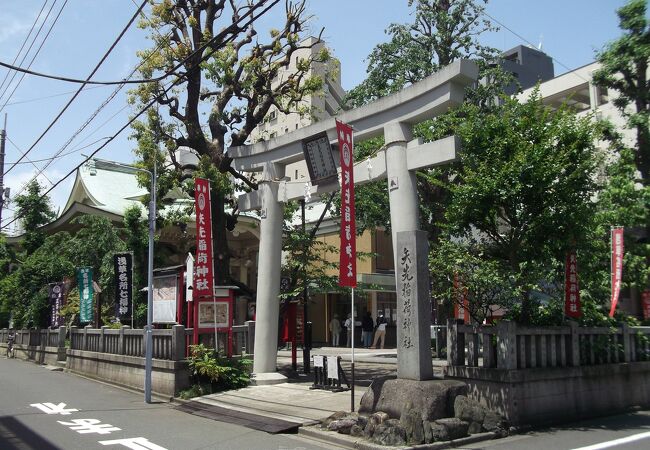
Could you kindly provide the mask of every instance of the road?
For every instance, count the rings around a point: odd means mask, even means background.
[[[630,413],[583,421],[560,427],[541,430],[511,436],[503,439],[478,443],[461,447],[465,449],[506,450],[524,449],[529,450],[596,450],[605,449],[628,450],[645,450],[650,449],[650,411],[641,411]]]
[[[2,357],[0,364],[0,449],[6,450],[105,449],[167,450],[178,449],[272,449],[283,450],[332,449],[332,445],[316,443],[296,435],[273,435],[239,426],[206,419],[175,410],[169,403],[159,402],[145,405],[142,393],[135,393],[59,371],[52,371],[33,363],[15,359],[8,360]]]

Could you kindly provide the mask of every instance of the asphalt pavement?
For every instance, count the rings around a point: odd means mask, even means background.
[[[328,443],[319,443],[294,434],[271,434],[238,425],[213,420],[176,410],[176,404],[163,402],[146,404],[142,393],[129,391],[60,371],[53,371],[34,363],[20,360],[0,358],[0,450],[76,450],[126,448],[142,450],[241,449],[276,449],[280,450],[299,449],[330,449],[335,447]]]

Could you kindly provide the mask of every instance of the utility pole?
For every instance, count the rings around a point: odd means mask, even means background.
[[[5,148],[6,130],[7,114],[5,114],[4,125],[3,129],[0,132],[0,225],[2,220],[2,213],[4,202],[5,197],[4,184],[4,170]]]

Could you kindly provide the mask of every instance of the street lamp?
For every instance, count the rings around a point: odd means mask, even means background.
[[[123,167],[148,174],[151,180],[151,184],[148,223],[149,227],[148,246],[148,273],[147,304],[147,325],[145,331],[145,378],[144,382],[145,400],[146,403],[151,403],[152,354],[152,328],[153,314],[152,310],[153,294],[153,256],[155,227],[156,207],[156,179],[157,177],[155,160],[153,167],[153,171],[117,162],[93,158],[90,174],[95,176],[97,171],[92,168]]]

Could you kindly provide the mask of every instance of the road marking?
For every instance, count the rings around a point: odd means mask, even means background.
[[[47,414],[52,414],[69,415],[73,412],[79,411],[78,409],[70,408],[66,409],[67,403],[59,403],[56,405],[49,402],[42,403],[30,404],[30,406],[35,407],[39,409]]]
[[[121,429],[110,424],[102,424],[100,420],[96,419],[76,419],[70,422],[60,421],[57,422],[61,424],[70,427],[70,429],[76,431],[81,434],[95,433],[102,434],[109,434],[114,431],[121,431]]]
[[[598,450],[616,446],[636,441],[643,439],[650,438],[650,432],[646,432],[610,441],[600,443],[589,446],[577,448],[572,450]]]
[[[151,442],[147,439],[143,437],[136,437],[138,438],[121,439],[117,440],[105,441],[99,441],[98,443],[105,446],[112,445],[121,445],[133,450],[168,450],[163,447],[157,445]]]

